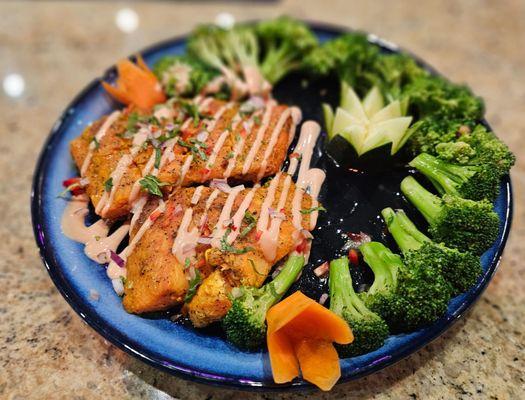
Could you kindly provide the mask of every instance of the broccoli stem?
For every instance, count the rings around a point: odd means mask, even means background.
[[[305,262],[304,256],[300,255],[291,255],[288,259],[279,273],[267,286],[269,290],[273,297],[273,304],[279,301],[293,283],[297,277],[299,273],[303,267]]]
[[[381,243],[377,242],[369,242],[361,245],[359,248],[367,265],[369,265],[374,274],[374,282],[368,291],[368,295],[373,295],[379,292],[395,287],[397,284],[397,273],[399,269],[403,264],[400,257],[396,254],[393,253]]]
[[[422,186],[411,176],[407,176],[401,183],[401,189],[403,193],[422,214],[429,224],[432,225],[437,221],[442,210],[442,201],[439,196],[434,195],[428,191]]]
[[[453,195],[459,195],[458,186],[465,182],[476,173],[467,167],[458,166],[444,162],[426,153],[422,153],[413,159],[409,164],[425,175],[431,181],[441,195],[447,193]]]
[[[420,231],[416,227],[403,210],[399,210],[395,211],[391,208],[386,208],[381,212],[390,233],[391,233],[402,252],[406,253],[410,251],[419,249],[425,242],[430,241],[430,239]]]
[[[329,280],[330,300],[330,310],[339,315],[342,315],[344,311],[355,317],[372,313],[365,305],[363,301],[358,297],[353,288],[352,283],[352,279],[349,270],[349,263],[347,257],[342,257],[330,262],[330,276]]]

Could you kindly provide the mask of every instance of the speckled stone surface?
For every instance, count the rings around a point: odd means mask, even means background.
[[[324,398],[397,399],[522,399],[525,392],[524,310],[525,238],[525,164],[524,160],[525,130],[525,3],[519,0],[493,1],[379,1],[369,2],[292,0],[281,2],[246,4],[242,2],[145,2],[0,2],[0,77],[13,72],[23,74],[27,89],[21,98],[11,100],[0,90],[0,399],[107,399],[111,398],[194,399]],[[516,208],[511,236],[498,273],[476,306],[459,322],[438,340],[405,360],[381,372],[355,382],[338,386],[329,394],[251,395],[187,382],[157,371],[125,354],[105,341],[81,321],[55,289],[41,264],[33,238],[29,212],[30,184],[35,161],[46,135],[63,108],[84,85],[116,60],[156,41],[186,32],[198,22],[211,21],[221,11],[229,11],[238,19],[262,18],[287,13],[304,18],[329,22],[367,30],[394,41],[418,54],[454,80],[467,82],[486,99],[488,119],[496,131],[518,155],[518,163],[512,173]],[[141,18],[138,29],[129,35],[119,31],[114,22],[115,12],[125,6],[133,7]]]

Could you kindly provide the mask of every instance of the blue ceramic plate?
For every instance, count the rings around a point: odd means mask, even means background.
[[[226,342],[217,330],[198,331],[186,324],[171,322],[168,317],[145,318],[126,313],[106,276],[104,268],[89,260],[83,253],[83,246],[68,239],[61,233],[60,222],[67,201],[57,198],[63,179],[77,175],[69,153],[69,142],[81,133],[86,125],[108,113],[117,106],[105,94],[98,78],[90,83],[72,102],[54,126],[45,144],[35,170],[32,197],[32,212],[34,232],[44,264],[58,289],[78,314],[92,327],[114,344],[134,356],[156,367],[182,377],[203,382],[249,389],[276,390],[305,387],[310,385],[300,379],[284,386],[273,383],[267,352],[263,351],[251,353],[240,351]],[[394,168],[377,175],[357,174],[337,170],[323,154],[319,145],[315,162],[329,174],[320,199],[329,211],[320,220],[316,230],[311,262],[306,268],[301,279],[291,290],[301,289],[313,298],[318,298],[326,289],[312,274],[312,269],[319,263],[335,257],[345,240],[336,232],[363,231],[370,233],[373,238],[388,242],[378,217],[379,212],[384,206],[403,207],[416,216],[398,192],[399,181],[409,172],[404,167]],[[352,380],[379,370],[400,360],[432,341],[459,319],[481,294],[495,272],[509,232],[512,212],[511,184],[508,178],[502,182],[500,195],[494,205],[501,221],[500,232],[496,243],[482,257],[484,273],[475,287],[468,292],[453,299],[445,316],[428,328],[409,334],[391,336],[383,347],[374,352],[355,358],[342,360],[342,381]],[[276,88],[275,95],[279,100],[301,106],[306,117],[321,120],[319,105],[321,101],[330,100],[330,93],[338,93],[337,82],[326,82],[305,86],[301,76],[292,76]],[[174,39],[159,44],[141,52],[150,67],[162,56],[184,52],[185,39]],[[339,35],[342,30],[313,24],[313,29],[322,41]],[[354,279],[358,284],[371,280],[366,271],[355,270]],[[398,52],[395,46],[370,36],[370,40],[377,42],[387,52]],[[111,81],[115,78],[114,66],[105,73],[103,79]],[[323,98],[319,85],[330,86],[329,95]],[[101,297],[95,301],[89,294],[94,289]]]

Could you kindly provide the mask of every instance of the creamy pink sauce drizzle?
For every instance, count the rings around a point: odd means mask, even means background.
[[[248,171],[259,149],[263,139],[266,131],[270,123],[272,112],[276,104],[273,100],[268,101],[266,110],[263,117],[262,123],[257,132],[256,137],[251,147],[245,160],[243,165],[242,174],[246,174]]]
[[[211,243],[212,247],[219,248],[220,246],[220,240],[224,235],[228,227],[228,225],[225,226],[225,221],[230,220],[231,211],[236,197],[244,188],[243,184],[232,188],[231,188],[216,225],[213,230]]]
[[[300,120],[301,113],[299,109],[295,107],[290,107],[283,112],[280,117],[271,134],[269,143],[265,150],[261,166],[258,173],[257,180],[261,180],[264,176],[266,169],[269,157],[272,153],[280,133],[284,125],[289,118],[292,117],[292,123],[289,132],[289,138],[294,136],[296,127]]]
[[[219,194],[221,192],[217,189],[214,189],[208,198],[205,204],[205,208],[202,216],[201,217],[199,224],[199,229],[202,229],[203,224],[206,222],[207,214],[208,211],[211,206]]]
[[[84,160],[80,170],[81,176],[84,176],[89,166],[94,151],[96,147],[96,143],[100,143],[101,139],[105,136],[106,133],[115,121],[117,120],[121,113],[120,111],[115,111],[109,115],[95,135],[96,141],[91,141],[88,148],[88,152]]]
[[[257,183],[246,195],[240,205],[238,209],[234,215],[232,219],[232,225],[237,228],[231,231],[227,239],[228,243],[232,244],[241,233],[241,229],[240,229],[244,216],[252,201],[256,190],[261,186]]]
[[[254,124],[253,114],[252,116],[247,122],[247,129],[245,133],[245,137],[240,135],[238,141],[235,143],[232,156],[228,161],[228,165],[225,171],[224,178],[229,178],[235,166],[237,158],[240,153],[244,147],[245,142],[245,138],[250,134],[253,128]],[[238,113],[235,117],[232,122],[232,132],[235,132],[238,126],[242,121],[242,116]],[[259,115],[258,110],[255,114]]]

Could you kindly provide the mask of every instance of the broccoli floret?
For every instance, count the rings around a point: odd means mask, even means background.
[[[272,88],[262,75],[259,66],[259,45],[253,26],[239,25],[231,29],[227,30],[211,25],[205,25],[197,28],[190,36],[188,40],[188,54],[200,60],[210,67],[220,71],[231,90],[234,98],[242,97],[246,94],[260,94]]]
[[[471,158],[475,156],[475,152],[470,145],[464,142],[458,141],[459,142],[439,143],[435,146],[435,152],[438,158],[446,161],[455,162],[459,164],[464,164],[468,163]]]
[[[443,161],[426,153],[422,153],[413,159],[409,164],[423,174],[430,180],[441,195],[446,194],[453,195],[473,200],[494,200],[497,196],[499,192],[500,174],[498,170],[487,164],[477,165],[457,165]]]
[[[317,46],[318,42],[316,37],[306,24],[289,17],[284,16],[276,19],[263,21],[257,24],[256,28],[256,32],[262,44],[263,49],[263,53],[261,65],[261,70],[263,74],[270,83],[274,84],[280,80],[286,75],[300,66],[303,57],[310,51]]]
[[[436,155],[436,146],[445,143],[454,143],[463,135],[468,134],[475,125],[471,120],[442,118],[438,116],[428,116],[418,121],[409,128],[412,131],[407,146],[408,151],[413,157],[423,152]]]
[[[349,271],[348,258],[345,257],[330,261],[329,277],[330,297],[330,310],[343,318],[348,324],[352,330],[354,338],[352,343],[345,345],[337,345],[336,347],[340,356],[344,358],[356,356],[370,352],[382,346],[388,334],[388,327],[385,321],[377,314],[369,310],[364,303],[355,292],[352,285],[352,280]]]
[[[493,132],[489,131],[482,125],[477,125],[472,132],[461,136],[458,140],[467,144],[474,150],[474,154],[468,162],[468,164],[477,165],[489,165],[497,169],[501,176],[509,173],[510,169],[515,164],[515,155],[509,150],[508,146],[496,137]]]
[[[359,95],[364,95],[371,87],[370,83],[365,79],[363,79],[364,73],[371,70],[379,54],[379,48],[375,45],[369,43],[365,34],[359,33],[348,33],[326,42],[316,48],[305,57],[303,64],[304,69],[315,76],[327,76],[334,73],[342,81],[346,82],[356,90]]]
[[[479,258],[470,253],[449,248],[442,244],[433,242],[416,227],[403,210],[399,210],[395,211],[391,208],[387,208],[382,211],[383,217],[390,233],[391,233],[403,254],[407,264],[412,265],[426,265],[440,272],[451,285],[453,289],[453,294],[458,294],[466,291],[475,284],[482,272],[482,270]]]
[[[499,219],[497,215],[492,209],[492,205],[488,200],[476,201],[470,200],[451,195],[445,195],[441,198],[431,193],[421,186],[413,177],[408,176],[401,183],[401,189],[404,194],[421,213],[430,225],[429,230],[430,234],[435,241],[444,243],[449,247],[477,254],[481,254],[490,247],[497,237],[499,229]]]
[[[260,288],[248,287],[240,287],[236,296],[232,300],[232,305],[222,322],[228,340],[236,346],[242,349],[249,350],[253,350],[258,348],[264,343],[266,332],[266,324],[265,322],[266,314],[270,307],[279,301],[295,280],[302,269],[305,261],[303,256],[296,256],[292,255],[288,259],[282,269],[274,280],[266,284]]]
[[[422,263],[403,263],[401,257],[393,253],[380,242],[368,242],[359,247],[365,261],[370,267],[374,274],[374,282],[364,296],[365,302],[369,309],[377,313],[386,321],[392,332],[406,332],[418,329],[433,322],[445,314],[451,294],[450,286],[439,272]]]
[[[153,71],[161,83],[165,92],[169,97],[182,96],[193,96],[199,93],[205,85],[218,75],[218,71],[210,68],[198,60],[186,55],[178,55],[176,56],[166,56],[159,60],[155,65]]]
[[[467,86],[454,84],[441,77],[430,75],[417,77],[403,89],[403,96],[407,98],[410,104],[410,110],[412,115],[416,115],[420,118],[430,115],[436,115],[442,118],[464,118],[478,120],[482,118],[484,113],[484,104],[481,98],[475,96]]]

